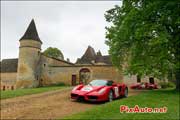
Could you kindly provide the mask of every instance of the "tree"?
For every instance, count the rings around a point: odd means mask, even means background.
[[[63,60],[64,60],[64,57],[61,51],[57,48],[54,48],[50,47],[46,49],[43,53],[48,56],[51,57],[57,58]]]
[[[108,10],[105,15],[106,21],[112,23],[112,26],[106,28],[106,39],[107,37],[106,43],[110,48],[109,52],[112,57],[112,63],[120,69],[124,68],[121,65],[127,64],[126,72],[131,74],[146,75],[150,75],[162,79],[165,77],[167,77],[168,71],[173,70],[176,77],[176,88],[179,89],[180,83],[180,34],[179,36],[180,30],[180,15],[179,17],[180,9],[180,2],[174,0],[174,1],[137,0],[136,0],[124,0],[121,7],[116,5],[113,9]]]

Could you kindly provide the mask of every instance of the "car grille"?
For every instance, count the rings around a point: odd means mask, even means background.
[[[72,92],[71,97],[77,97],[79,95],[75,94],[73,94]]]
[[[98,99],[98,97],[96,96],[88,96],[88,99]]]
[[[84,101],[84,99],[85,101],[84,96],[79,96],[78,99],[80,101]]]

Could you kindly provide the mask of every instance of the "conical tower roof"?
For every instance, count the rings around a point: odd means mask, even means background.
[[[38,41],[42,43],[42,42],[39,37],[36,27],[34,20],[33,18],[27,29],[25,33],[20,40],[20,41],[23,40],[30,40],[28,39]]]
[[[96,55],[94,48],[93,48],[90,46],[89,45],[86,51],[82,57],[83,58],[91,60],[95,59]]]

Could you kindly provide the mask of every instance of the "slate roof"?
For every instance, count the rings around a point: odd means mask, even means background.
[[[17,72],[18,63],[18,59],[16,58],[14,59],[4,59],[1,61],[0,68],[0,72],[3,73],[16,72]]]
[[[98,53],[96,54],[94,49],[90,46],[89,45],[83,56],[82,57],[77,59],[76,64],[90,64],[103,63],[108,65],[112,65],[112,63],[109,55],[103,56],[102,55],[100,51],[96,52]]]
[[[100,50],[99,50],[96,55],[97,56],[102,56],[102,54]]]
[[[90,46],[88,46],[88,47],[84,54],[81,58],[82,59],[77,59],[77,62],[75,63],[80,64],[87,64],[91,63],[92,60],[95,60],[96,56],[95,50]]]
[[[112,65],[112,63],[109,55],[105,56],[97,56],[95,60],[95,63],[104,63],[110,65]]]
[[[76,64],[72,63],[69,61],[64,60],[53,57],[48,56],[43,53],[40,53],[43,55],[49,58],[56,59],[54,60],[60,61],[66,63],[70,65],[74,65]]]
[[[34,20],[33,18],[27,29],[23,36],[21,37],[20,41],[23,40],[28,40],[29,39],[41,42],[42,44],[42,42],[39,37],[36,27]]]
[[[93,48],[90,46],[89,45],[85,53],[82,57],[82,58],[87,59],[93,59],[97,56],[96,55],[94,48]]]

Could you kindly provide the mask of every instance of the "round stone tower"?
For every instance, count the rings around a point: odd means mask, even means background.
[[[16,84],[16,88],[29,88],[36,87],[39,85],[40,73],[39,75],[40,68],[38,67],[40,64],[41,51],[41,47],[42,43],[38,35],[38,32],[37,32],[34,20],[32,18],[32,20],[27,29],[25,33],[19,41],[20,41],[19,54],[18,65],[17,80]]]

